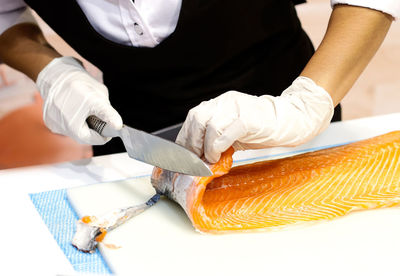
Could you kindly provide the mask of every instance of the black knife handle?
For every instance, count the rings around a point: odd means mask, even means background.
[[[114,129],[108,125],[108,124],[97,117],[93,115],[92,115],[88,117],[86,121],[89,127],[90,128],[94,130],[101,135],[105,137],[118,137],[119,135],[119,131]]]
[[[97,117],[93,115],[92,115],[88,117],[86,121],[89,127],[90,128],[94,130],[101,135],[104,129],[107,124],[107,123],[103,121]]]

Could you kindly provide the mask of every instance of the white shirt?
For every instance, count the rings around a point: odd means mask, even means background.
[[[94,29],[106,38],[117,43],[131,46],[154,47],[171,34],[175,29],[179,17],[182,0],[114,0],[76,0]],[[21,13],[26,9],[26,5],[23,0],[0,0],[0,33],[17,23],[23,22],[20,17]]]
[[[94,29],[106,38],[117,43],[133,46],[148,47],[153,47],[157,45],[174,31],[178,20],[181,6],[181,0],[77,0],[78,3]],[[26,8],[26,5],[23,0],[0,0],[0,33],[16,23],[27,21],[26,16],[22,18],[20,17]],[[342,4],[346,4],[365,7],[385,12],[396,18],[400,17],[400,0],[331,0],[331,5]]]
[[[390,15],[396,19],[397,20],[400,16],[400,1],[398,0],[331,0],[331,3],[332,7],[337,4],[346,4],[356,6],[365,7],[373,9],[384,12]]]

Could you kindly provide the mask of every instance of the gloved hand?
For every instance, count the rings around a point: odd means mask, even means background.
[[[334,108],[331,96],[321,87],[315,84],[311,79],[304,77],[299,77],[280,96],[276,97],[266,95],[258,97],[249,95],[234,91],[227,92],[214,99],[204,102],[190,110],[180,132],[177,137],[176,142],[200,156],[204,155],[209,162],[214,163],[219,160],[220,154],[233,145],[235,150],[256,149],[278,146],[295,146],[307,142],[324,130],[328,126],[333,115]]]
[[[61,57],[55,59],[48,64],[39,74],[36,82],[44,101],[43,112],[43,118],[46,125],[50,130],[56,133],[72,137],[79,142],[88,144],[97,145],[103,144],[112,139],[103,137],[88,127],[86,120],[90,115],[94,115],[106,122],[112,127],[118,130],[122,128],[122,120],[119,114],[111,105],[108,96],[108,90],[105,85],[99,82],[88,74],[80,62],[72,57]]]

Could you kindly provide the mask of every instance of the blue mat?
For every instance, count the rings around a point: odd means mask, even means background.
[[[61,190],[51,191],[33,194],[30,194],[30,198],[56,241],[73,267],[78,272],[85,273],[112,274],[110,269],[97,248],[93,254],[80,252],[70,244],[75,231],[75,226],[76,222],[79,218],[70,204],[67,197],[67,193],[65,189]]]

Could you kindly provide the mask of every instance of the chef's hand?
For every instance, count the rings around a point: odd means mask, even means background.
[[[190,111],[176,140],[177,143],[191,150],[200,156],[204,155],[209,162],[214,163],[218,161],[221,153],[233,145],[235,150],[256,149],[278,146],[295,146],[307,142],[326,128],[329,124],[333,115],[334,106],[330,95],[323,88],[316,85],[311,79],[304,77],[299,77],[278,97],[268,96],[268,95],[257,97],[234,91],[227,92],[214,99],[204,102],[190,110]]]
[[[96,145],[103,144],[112,139],[103,137],[96,132],[88,127],[86,120],[90,115],[94,115],[106,122],[113,128],[118,129],[122,129],[122,120],[119,114],[111,105],[108,96],[108,89],[102,84],[89,75],[78,60],[71,57],[60,57],[52,60],[39,74],[37,80],[37,85],[44,101],[43,112],[43,118],[46,125],[53,132],[64,135],[69,136],[82,143]]]

